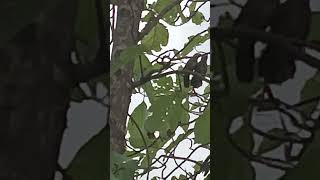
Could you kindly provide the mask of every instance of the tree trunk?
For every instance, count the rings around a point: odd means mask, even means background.
[[[111,149],[119,153],[123,153],[125,149],[125,145],[126,125],[127,114],[130,102],[132,91],[131,87],[132,77],[132,72],[133,68],[131,63],[125,65],[117,72],[111,76],[110,83],[110,122],[109,120],[110,133]],[[115,30],[113,33],[113,38],[112,61],[116,61],[119,56],[121,51],[133,45],[137,44],[139,25],[141,18],[141,14],[143,10],[144,6],[144,0],[128,0],[119,2],[118,1],[117,20],[117,25]]]
[[[69,105],[69,93],[72,86],[74,85],[71,73],[71,67],[70,54],[73,42],[72,37],[76,6],[76,0],[69,0],[67,1],[61,1],[60,4],[49,12],[44,13],[36,19],[34,23],[29,25],[20,31],[4,48],[0,49],[0,117],[1,121],[0,132],[0,140],[1,144],[0,153],[0,180],[52,180],[55,172],[62,137],[66,124],[66,115]]]

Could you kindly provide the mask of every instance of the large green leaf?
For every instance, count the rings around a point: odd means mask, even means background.
[[[134,179],[134,173],[137,169],[138,168],[137,163],[136,161],[121,154],[112,151],[110,156],[111,158],[111,162],[110,167],[111,165],[111,170],[110,174],[114,177],[120,180],[130,179]],[[96,178],[90,177],[85,180],[92,179],[108,179],[106,178]],[[113,180],[112,178],[111,180]]]
[[[97,179],[107,179],[107,167],[108,169],[107,154],[108,150],[107,149],[107,131],[105,127],[87,143],[81,148],[72,161],[66,170],[66,173],[74,179],[80,180]]]
[[[27,0],[29,1],[23,0],[0,0],[0,21],[2,25],[1,27],[0,40],[0,48],[6,44],[19,30],[23,28],[27,25],[34,22],[42,13],[55,7],[61,0]]]
[[[149,110],[152,114],[153,115],[149,116],[145,123],[145,129],[149,132],[154,133],[155,131],[159,131],[162,138],[166,138],[168,129],[170,129],[169,125],[166,121],[168,108],[172,106],[173,97],[171,96],[159,96],[154,102],[149,109]]]
[[[149,72],[150,72],[151,69],[154,69],[154,67],[149,60],[145,55],[141,55],[141,57],[137,60],[134,62],[133,74],[134,78],[136,81],[140,79],[142,75],[142,72],[144,76],[145,75]]]
[[[164,15],[162,19],[169,24],[173,24],[178,14],[178,13],[179,8],[177,7],[181,5],[179,4],[174,7],[168,12]],[[158,0],[155,6],[155,11],[159,13],[165,8],[172,3],[172,0]]]
[[[210,105],[209,103],[205,110],[203,114],[197,118],[195,125],[195,131],[194,129],[195,137],[195,142],[201,144],[205,144],[210,142]]]
[[[147,118],[145,124],[145,128],[147,131],[152,133],[159,130],[161,138],[167,139],[171,137],[175,131],[178,126],[182,123],[186,123],[189,119],[189,115],[187,111],[183,108],[187,104],[182,100],[185,98],[185,94],[181,92],[170,92],[170,89],[164,89],[162,88],[155,91],[155,93],[159,93],[158,97],[154,97],[153,101],[151,102],[151,106],[148,110],[152,115]],[[166,81],[158,82],[159,87],[172,87],[172,82],[172,78],[168,77],[171,81]],[[185,129],[187,128],[182,128]]]
[[[138,106],[136,107],[131,116],[132,116],[133,119],[130,119],[128,124],[128,128],[127,129],[130,135],[129,141],[132,146],[136,148],[145,148],[145,143],[143,140],[143,138],[146,142],[148,146],[149,145],[153,142],[148,137],[147,131],[144,128],[145,121],[148,117],[151,114],[147,111],[147,107],[145,103],[143,102]],[[141,132],[142,134],[143,137],[141,137]],[[134,119],[135,123],[133,121]]]
[[[154,27],[153,27],[151,31],[145,36],[144,37],[141,42],[142,46],[144,47],[146,52],[151,52],[151,50],[158,52],[162,50],[161,46],[166,46],[168,43],[169,34],[168,30],[163,24],[159,23]]]

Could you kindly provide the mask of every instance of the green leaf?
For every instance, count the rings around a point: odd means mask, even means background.
[[[303,179],[314,180],[318,180],[320,174],[319,169],[320,163],[319,158],[320,160],[320,153],[319,155],[320,149],[320,132],[316,131],[314,138],[312,143],[308,145],[308,146],[305,150],[302,155],[299,163],[294,169],[287,171],[286,175],[282,178],[279,180],[299,180]]]
[[[182,108],[184,112],[182,113],[181,118],[181,124],[187,124],[189,122],[190,118],[189,112],[187,111],[189,106],[189,102],[187,101],[186,101],[182,104],[183,108]],[[183,127],[182,125],[182,128],[186,133],[189,127],[188,125],[184,125]],[[186,93],[185,95],[187,95]]]
[[[111,174],[112,174],[117,178],[120,180],[129,179],[134,179],[134,172],[137,170],[138,166],[137,162],[134,160],[132,160],[132,159],[120,154],[113,151],[111,153]],[[92,178],[88,178],[86,179],[90,179]],[[102,179],[101,177],[100,179]],[[106,179],[105,177],[104,179]]]
[[[181,106],[181,99],[180,101],[176,99],[176,104],[172,104],[169,108],[168,110],[168,114],[166,120],[166,122],[168,122],[170,130],[173,131],[175,131],[181,121],[181,119],[184,119],[189,117],[188,114]]]
[[[145,122],[148,117],[151,114],[147,111],[147,107],[144,101],[138,106],[136,107],[131,116],[134,118],[129,120],[127,130],[130,135],[129,141],[132,146],[136,148],[145,148],[145,144],[143,140],[143,139],[144,138],[148,146],[149,145],[152,143],[152,140],[148,138],[147,132],[146,132],[144,128]],[[143,137],[142,139],[140,132],[141,130]],[[137,123],[137,127],[136,125],[133,121],[133,120]]]
[[[110,69],[110,75],[112,75],[120,69],[125,65],[129,63],[135,64],[134,63],[137,61],[139,61],[139,56],[144,56],[143,50],[141,46],[133,45],[121,51],[119,57],[111,62]]]
[[[186,139],[185,138],[189,136],[192,132],[193,131],[188,131],[185,133],[183,133],[179,135],[178,136],[175,141],[173,141],[163,150],[167,153],[168,153],[182,141]]]
[[[196,24],[196,25],[200,25],[205,19],[203,14],[201,12],[197,11],[196,13],[195,11],[195,14],[192,18],[192,22]]]
[[[320,73],[318,72],[317,72],[314,77],[308,80],[305,85],[301,92],[301,101],[302,101],[315,97],[319,95],[320,87]],[[308,114],[312,113],[312,110],[317,106],[318,102],[316,101],[312,103],[309,103],[305,105],[300,108],[301,109],[306,113]]]
[[[174,20],[177,18],[178,12],[178,6],[180,6],[180,4],[177,5],[171,8],[171,10],[164,15],[162,19],[166,22],[171,25],[172,24],[174,24]],[[170,4],[172,3],[172,0],[158,0],[155,7],[155,11],[159,13]]]
[[[209,33],[207,33],[203,35],[192,36],[188,37],[188,41],[189,40],[184,46],[185,46],[183,50],[179,55],[180,56],[184,56],[191,52],[193,49],[202,44],[208,40],[209,40]]]
[[[171,94],[169,91],[169,90],[173,89],[173,81],[171,77],[162,77],[159,79],[157,79],[153,81],[157,84],[156,91],[156,95],[161,95],[170,93]]]
[[[158,148],[150,147],[148,150],[149,159],[149,163],[148,164],[148,159],[146,155],[144,156],[142,160],[139,168],[146,168],[150,167],[151,162],[152,164],[152,159],[155,158],[156,155],[159,149]]]
[[[190,5],[189,6],[189,13],[192,14],[195,10],[197,3],[197,2],[192,1]]]
[[[142,86],[143,90],[146,92],[147,96],[148,97],[150,102],[153,103],[155,100],[156,99],[154,91],[155,91],[155,90],[151,82],[150,81],[148,82],[143,85]]]
[[[179,180],[184,180],[188,179],[187,176],[183,175],[180,175],[179,178]]]
[[[187,17],[183,14],[180,4],[179,6],[177,6],[179,16],[180,16],[182,23],[183,24],[184,24],[188,21]]]
[[[247,152],[251,153],[253,149],[254,144],[254,140],[250,130],[248,126],[246,125],[244,125],[233,134],[232,135],[233,140],[243,149]]]
[[[278,147],[283,144],[283,141],[277,140],[273,140],[267,137],[264,137],[258,149],[257,154],[259,155],[265,153]],[[278,128],[273,128],[267,132],[267,134],[278,137],[284,137],[286,133],[287,132],[282,129]]]
[[[106,155],[107,151],[107,132],[105,127],[87,143],[81,148],[66,170],[66,173],[75,179],[79,180],[98,179],[107,179],[107,172],[108,164]]]
[[[199,164],[195,164],[193,167],[193,168],[195,171],[196,172],[200,171],[200,167],[201,168]],[[202,163],[203,163],[203,162],[202,161]]]
[[[148,72],[150,72],[151,69],[154,69],[154,67],[149,60],[145,55],[141,55],[136,61],[135,59],[133,71],[134,78],[135,80],[139,80],[141,77],[141,73],[142,71],[145,76]],[[140,57],[141,59],[141,65],[140,62]]]
[[[167,134],[168,129],[170,129],[169,124],[166,120],[167,119],[168,111],[169,107],[172,107],[173,96],[159,96],[151,106],[149,110],[152,114],[147,120],[145,126],[146,130],[149,132],[161,131],[160,132],[160,136],[166,137],[166,132]]]
[[[110,179],[113,180],[120,180],[114,176],[114,174],[110,173]]]
[[[146,49],[144,50],[149,53],[153,50],[157,52],[161,51],[162,50],[161,46],[166,46],[168,43],[169,34],[168,30],[163,24],[159,23],[154,27],[153,27],[151,31],[145,36],[144,37],[141,42],[142,46]]]
[[[210,142],[210,105],[209,103],[202,115],[198,117],[196,121],[194,130],[195,136],[195,142],[201,144],[205,144]]]
[[[171,77],[166,77],[156,81],[158,86],[153,93],[157,95],[153,97],[151,102],[151,106],[148,110],[152,115],[148,117],[145,124],[145,128],[147,131],[152,133],[156,131],[160,131],[160,137],[165,139],[170,138],[180,124],[188,122],[189,118],[189,113],[182,107],[186,107],[186,102],[182,103],[183,99],[188,95],[182,92],[172,92],[170,88],[174,85]],[[188,128],[187,126],[182,128],[185,130]]]
[[[151,11],[150,11],[141,19],[143,23],[144,22],[148,22],[153,18],[155,17],[155,12]]]
[[[151,106],[149,110],[152,114],[152,115],[148,117],[145,124],[145,128],[147,131],[152,133],[156,131],[160,131],[160,136],[164,138],[168,135],[166,133],[169,128],[169,124],[166,121],[166,113],[168,110],[168,106],[171,106],[172,102],[172,96],[161,96],[157,98],[156,98],[154,102]]]

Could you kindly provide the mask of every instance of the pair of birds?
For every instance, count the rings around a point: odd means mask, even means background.
[[[295,39],[304,40],[306,39],[309,31],[311,13],[309,0],[287,0],[281,4],[279,0],[248,0],[235,22],[235,27],[247,27],[265,31],[268,26],[270,26],[270,32],[276,34]],[[285,81],[293,77],[296,70],[295,61],[294,63],[295,57],[281,48],[281,46],[273,45],[267,45],[263,51],[259,61],[259,76],[263,77],[265,82],[268,83],[280,84]],[[244,82],[249,82],[253,81],[255,70],[255,64],[254,49],[255,41],[243,38],[239,38],[238,41],[238,46],[236,56],[236,74],[239,81]]]
[[[197,52],[194,56],[189,59],[185,66],[183,70],[187,70],[190,71],[195,72],[204,77],[207,71],[207,61],[208,55],[202,55],[198,53]],[[200,76],[194,75],[193,76],[191,79],[191,85],[195,88],[197,88],[201,86],[202,84],[202,79]],[[190,75],[189,73],[185,73],[183,77],[184,79],[184,85],[187,89],[190,85]],[[200,56],[202,56],[200,61],[199,62],[197,61]]]

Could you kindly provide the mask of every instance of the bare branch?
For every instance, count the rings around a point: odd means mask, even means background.
[[[281,35],[271,33],[257,30],[250,28],[244,27],[240,27],[238,28],[212,28],[212,31],[215,37],[216,38],[220,39],[220,38],[224,39],[225,38],[239,38],[239,37],[251,39],[264,42],[270,44],[281,47],[285,51],[287,51],[292,54],[298,59],[315,68],[320,69],[320,60],[306,53],[298,47],[294,45],[302,45],[301,41],[294,39],[287,38]],[[309,43],[304,43],[305,46],[314,49],[314,46],[311,47]]]

